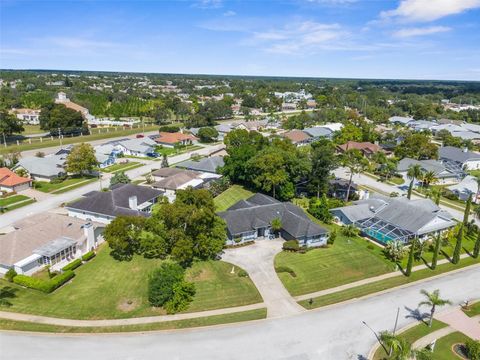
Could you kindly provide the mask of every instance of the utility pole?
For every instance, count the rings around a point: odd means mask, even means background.
[[[58,131],[60,143],[60,146],[63,147],[62,140],[61,128],[59,126]]]
[[[4,146],[7,147],[6,139],[5,132],[3,132],[3,136]]]

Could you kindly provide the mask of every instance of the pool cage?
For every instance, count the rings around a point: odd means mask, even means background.
[[[369,218],[357,221],[355,224],[360,230],[364,234],[383,244],[385,244],[391,241],[396,241],[398,240],[407,243],[410,239],[414,237],[414,233],[397,227],[386,221],[376,217]]]

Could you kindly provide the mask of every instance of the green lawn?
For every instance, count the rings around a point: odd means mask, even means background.
[[[139,162],[131,161],[128,162],[115,164],[102,169],[100,169],[100,171],[108,173],[114,173],[116,172],[129,170],[143,166],[143,164]]]
[[[234,185],[216,197],[214,200],[217,211],[224,211],[226,210],[240,200],[245,199],[254,194],[250,191],[239,185]]]
[[[178,155],[183,153],[192,151],[200,149],[202,149],[202,146],[196,145],[189,145],[184,147],[178,148],[171,148],[158,146],[155,151],[155,152],[159,154],[161,156],[156,160],[161,160],[163,155],[171,156]]]
[[[295,296],[330,288],[393,271],[394,265],[383,256],[382,249],[366,240],[358,237],[348,238],[339,232],[333,246],[311,250],[305,253],[281,252],[275,257],[275,266],[287,266],[295,272],[296,278],[287,273],[278,273],[279,277],[289,292]],[[366,247],[371,245],[372,250]]]
[[[469,338],[461,332],[455,332],[448,335],[437,340],[434,350],[434,360],[456,360],[460,359],[452,350],[453,345],[458,344],[464,344]]]
[[[211,316],[198,318],[164,322],[147,324],[119,326],[101,327],[72,327],[52,325],[0,319],[0,329],[7,330],[61,333],[95,333],[128,332],[134,332],[160,330],[177,329],[208,326],[246,321],[258,320],[266,318],[266,308],[246,311],[229,314]]]
[[[15,293],[15,297],[8,299],[12,306],[1,306],[2,310],[56,317],[80,319],[94,319],[125,318],[166,314],[163,309],[150,307],[147,298],[147,281],[149,273],[160,264],[162,260],[152,259],[146,259],[140,256],[136,256],[130,261],[119,262],[110,257],[108,245],[104,244],[100,249],[97,256],[88,263],[75,270],[76,276],[72,281],[51,294],[47,294],[34,290],[23,288],[0,279],[0,289],[10,285]],[[219,261],[197,262],[187,272],[188,278],[192,280],[195,284],[197,292],[188,312],[244,305],[262,302],[262,300],[257,290],[249,278],[243,277],[230,273],[232,265]]]
[[[4,198],[0,198],[0,207],[5,207],[16,203],[22,201],[28,200],[30,198],[24,195],[13,195]]]
[[[423,337],[431,333],[447,326],[446,324],[436,320],[434,320],[430,329],[425,323],[421,322],[417,325],[399,334],[403,338],[404,338],[411,344]],[[387,355],[384,350],[383,347],[379,347],[375,353],[372,360],[379,360],[388,359]]]
[[[361,297],[388,289],[403,285],[437,275],[468,266],[480,263],[480,259],[467,258],[460,260],[459,264],[456,265],[449,263],[438,265],[435,270],[425,269],[415,271],[408,277],[401,275],[391,278],[377,281],[364,285],[359,286],[319,297],[313,299],[313,303],[311,305],[307,300],[298,302],[299,304],[308,309],[316,308],[352,299]]]
[[[24,132],[23,130],[22,135],[26,135],[39,134],[49,132],[41,129],[40,130],[40,125],[33,125],[23,124]]]
[[[34,181],[34,189],[47,193],[55,193],[57,194],[72,190],[98,180],[98,178],[94,177],[70,177],[65,180],[59,183],[55,183],[43,181]]]
[[[467,316],[472,317],[479,315],[480,315],[480,301],[478,301],[468,307],[468,309],[462,309],[462,310]]]

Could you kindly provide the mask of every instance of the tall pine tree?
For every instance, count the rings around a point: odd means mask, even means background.
[[[431,269],[433,270],[436,268],[437,264],[438,256],[440,248],[441,242],[441,236],[442,235],[438,234],[435,240],[435,246],[432,260]]]
[[[457,265],[460,259],[460,254],[462,246],[463,234],[463,225],[462,225],[459,230],[457,234],[457,238],[453,254],[452,259],[452,263]]]

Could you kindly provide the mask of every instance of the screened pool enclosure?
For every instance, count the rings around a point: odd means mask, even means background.
[[[355,222],[355,225],[359,228],[361,232],[379,242],[385,244],[391,241],[397,240],[401,241],[405,243],[409,241],[409,239],[414,237],[413,233],[393,225],[379,218],[375,217],[371,217],[366,219]]]

